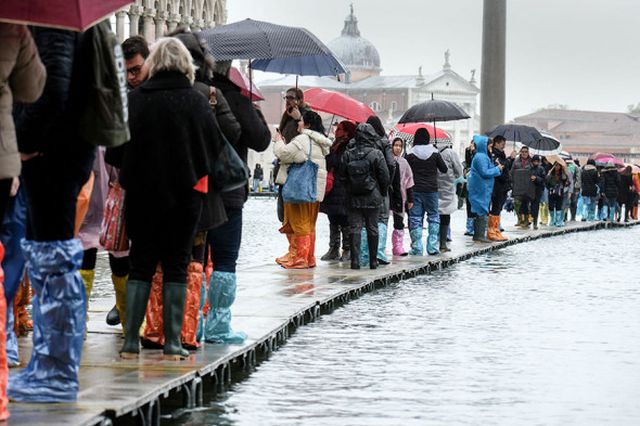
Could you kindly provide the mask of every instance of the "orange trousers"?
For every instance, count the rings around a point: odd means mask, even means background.
[[[282,233],[298,236],[310,235],[316,233],[316,224],[320,206],[320,203],[314,203],[294,204],[284,203],[284,221],[280,231]]]

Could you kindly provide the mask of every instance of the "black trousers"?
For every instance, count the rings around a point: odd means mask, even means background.
[[[405,228],[404,221],[404,214],[400,214],[396,212],[393,212],[393,228],[396,230],[402,230]]]
[[[531,214],[532,209],[531,205],[532,201],[529,197],[525,196],[521,196],[520,198],[519,196],[520,202],[520,209],[519,214],[523,215],[525,218],[525,220],[529,220],[527,218],[529,214]]]
[[[449,225],[450,227],[451,215],[442,215],[441,213],[440,218],[440,229],[448,229]]]
[[[538,222],[537,221],[539,215],[540,201],[540,197],[537,197],[532,200],[530,205],[531,209],[530,213],[534,219],[534,222]]]
[[[549,210],[550,212],[557,211],[561,211],[563,208],[563,196],[549,194]]]
[[[503,191],[493,191],[491,199],[491,205],[490,214],[496,216],[500,215],[507,197],[507,193]]]
[[[119,277],[123,277],[129,274],[130,267],[129,262],[129,257],[127,256],[118,258],[109,253],[109,263],[112,274]],[[84,250],[83,260],[81,269],[86,270],[94,270],[96,266],[98,248]]]
[[[131,265],[130,280],[150,282],[155,273],[158,262],[162,265],[164,282],[186,283],[188,265],[191,259],[192,248],[204,200],[204,195],[192,190],[189,194],[184,194],[176,205],[158,211],[149,206],[147,220],[141,220],[142,212],[138,210],[135,214],[136,220],[129,220],[132,207],[136,210],[145,207],[130,202],[127,195],[127,216],[128,232],[131,239],[130,261]]]
[[[378,236],[378,217],[379,209],[374,208],[372,209],[349,209],[349,225],[351,229],[351,234],[353,235],[357,234],[359,237],[362,227],[365,226],[368,236]]]
[[[12,182],[11,178],[7,179],[0,179],[0,227],[2,226],[2,222],[8,205],[11,186]]]
[[[95,156],[95,147],[76,141],[58,146],[52,151],[23,162],[22,173],[22,182],[25,186],[28,205],[26,239],[40,241],[53,241],[68,240],[74,238],[74,233],[77,197],[82,187],[88,180]]]

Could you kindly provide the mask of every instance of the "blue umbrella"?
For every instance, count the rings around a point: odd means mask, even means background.
[[[345,74],[347,71],[344,65],[332,54],[328,55],[300,56],[272,59],[256,59],[252,61],[251,67],[254,69],[269,72],[273,72],[283,74],[291,74],[307,76],[335,76],[341,74]]]

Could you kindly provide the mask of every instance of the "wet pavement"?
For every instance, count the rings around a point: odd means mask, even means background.
[[[139,361],[120,361],[117,352],[121,344],[119,328],[106,326],[104,318],[114,303],[105,255],[100,255],[96,282],[90,304],[89,336],[84,348],[81,370],[81,389],[78,402],[73,404],[42,405],[12,404],[13,422],[20,424],[92,424],[135,411],[142,417],[153,417],[158,402],[176,389],[197,386],[199,378],[213,374],[221,381],[232,370],[241,369],[240,364],[251,364],[257,352],[269,352],[287,339],[290,329],[316,318],[323,309],[331,310],[334,306],[358,296],[363,292],[392,281],[448,266],[475,254],[480,250],[487,251],[501,245],[472,244],[470,238],[462,236],[464,217],[461,211],[453,216],[453,251],[443,256],[395,258],[392,264],[375,271],[367,270],[351,271],[346,264],[318,262],[316,269],[289,271],[278,267],[272,260],[286,251],[286,239],[278,233],[274,199],[255,199],[247,203],[238,272],[238,294],[234,309],[234,328],[248,332],[249,338],[245,344],[236,346],[206,345],[183,363],[162,361],[161,351],[143,350]],[[507,235],[513,239],[509,244],[547,235],[549,230],[531,231],[516,230],[507,221]],[[325,215],[319,215],[317,253],[318,257],[326,250],[328,238],[328,227]],[[26,363],[30,339],[21,339],[22,357]],[[557,233],[593,225],[573,223],[563,230],[552,230]],[[344,340],[344,348],[349,347],[349,340]],[[588,238],[592,233],[584,234]]]

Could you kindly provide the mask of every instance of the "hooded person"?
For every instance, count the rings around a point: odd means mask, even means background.
[[[619,186],[620,176],[615,165],[611,160],[606,165],[601,174],[601,186],[604,197],[605,204],[608,213],[607,218],[609,221],[613,222],[615,218],[615,214],[617,207],[617,200],[619,193]]]
[[[346,205],[347,197],[347,190],[341,166],[342,156],[345,151],[350,140],[355,137],[356,126],[353,122],[346,120],[339,123],[335,131],[335,139],[326,158],[326,165],[329,175],[333,177],[333,185],[320,205],[320,211],[328,216],[330,230],[329,249],[320,259],[324,261],[338,260],[345,262],[350,261],[350,231],[348,223],[348,210]],[[340,252],[341,238],[342,236],[342,255]]]
[[[458,208],[458,201],[456,193],[456,183],[463,173],[463,169],[462,164],[457,153],[453,150],[450,142],[446,142],[442,144],[438,143],[439,152],[447,166],[447,173],[438,173],[438,186],[439,204],[438,208],[440,216],[439,247],[441,252],[448,252],[450,249],[447,244],[447,239],[451,216]]]
[[[347,187],[349,214],[349,222],[351,229],[351,269],[360,269],[361,231],[364,225],[367,234],[369,257],[369,265],[371,269],[376,269],[378,265],[377,257],[378,239],[378,222],[379,212],[390,183],[389,171],[383,153],[375,147],[379,136],[370,124],[362,123],[357,126],[355,139],[351,141],[342,157],[343,174]]]
[[[409,212],[409,225],[412,249],[410,255],[423,255],[422,235],[424,216],[427,215],[428,225],[427,254],[434,255],[439,253],[438,243],[439,239],[440,218],[438,208],[438,173],[448,173],[448,167],[435,146],[430,143],[430,137],[427,129],[421,128],[416,131],[414,138],[414,145],[411,152],[406,159],[412,171],[415,184],[413,188],[414,203]]]
[[[489,139],[486,136],[474,135],[473,139],[476,147],[476,152],[472,161],[468,179],[468,197],[471,204],[471,210],[476,216],[474,219],[474,233],[473,240],[480,242],[491,242],[486,237],[489,208],[494,184],[494,178],[501,175],[503,167],[502,165],[494,166],[489,157],[487,147]]]
[[[589,159],[584,167],[583,167],[581,175],[581,194],[583,201],[585,211],[582,215],[583,221],[594,221],[596,217],[596,209],[598,201],[599,187],[598,189],[599,173],[596,166],[595,160]]]

